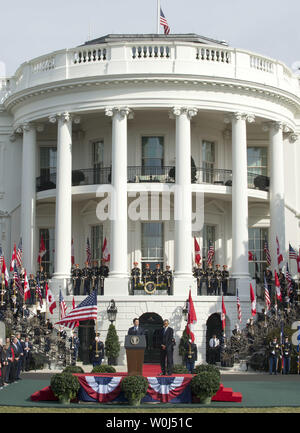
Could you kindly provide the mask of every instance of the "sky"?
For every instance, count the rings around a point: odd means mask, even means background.
[[[37,0],[9,0],[11,1],[0,0],[1,11],[0,42],[0,76],[11,76],[23,62],[56,50],[75,47],[89,40],[111,33],[156,33],[157,0],[53,0],[49,1]],[[171,33],[195,33],[199,35],[228,42],[230,46],[249,50],[283,62],[290,67],[300,60],[300,0],[216,0],[212,1],[194,0],[160,0],[162,9],[171,29]]]

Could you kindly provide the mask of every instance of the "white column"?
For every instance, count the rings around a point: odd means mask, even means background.
[[[248,196],[247,153],[246,120],[250,122],[254,122],[254,117],[243,113],[235,113],[232,117],[232,278],[249,280],[248,249]],[[241,285],[238,281],[239,287],[240,290]]]
[[[283,134],[285,126],[279,122],[271,122],[268,124],[269,128],[269,134],[270,150],[269,154],[270,162],[270,228],[269,240],[272,265],[271,268],[278,268],[277,257],[277,252],[276,235],[278,238],[281,254],[285,255],[285,215],[284,192],[284,165],[283,142]],[[280,264],[283,266],[285,262]]]
[[[172,112],[176,119],[176,162],[174,206],[175,230],[175,237],[174,260],[175,265],[174,272],[175,279],[191,280],[192,276],[192,206],[191,183],[191,126],[190,122],[191,118],[197,114],[197,109],[193,108],[175,107]],[[174,294],[178,294],[176,289],[177,287],[176,281],[174,281]]]
[[[127,119],[130,113],[130,109],[126,107],[106,108],[106,115],[112,118],[112,173],[111,220],[111,232],[110,243],[111,253],[110,270],[109,274],[111,278],[124,279],[128,278],[127,240],[127,233],[128,229],[127,218]],[[118,291],[120,294],[122,291],[122,286],[120,285]],[[127,279],[125,288],[127,292]]]
[[[70,278],[71,264],[71,244],[72,222],[72,119],[70,113],[66,112],[50,118],[50,120],[53,124],[57,120],[58,125],[57,140],[57,163],[56,186],[56,209],[55,232],[55,250],[54,269],[53,280],[65,280]]]
[[[22,165],[22,181],[21,204],[21,231],[23,254],[23,266],[26,270],[28,275],[35,272],[36,262],[37,258],[34,258],[35,236],[36,200],[36,130],[35,125],[28,123],[21,126],[19,130],[23,132]]]

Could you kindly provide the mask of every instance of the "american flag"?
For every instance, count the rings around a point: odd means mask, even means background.
[[[264,245],[264,250],[266,257],[267,265],[270,266],[271,264],[271,257],[270,252],[268,247],[268,243],[267,240],[265,240]]]
[[[164,28],[164,34],[169,34],[170,32],[170,28],[164,14],[163,13],[162,9],[160,7],[160,26],[161,24]]]
[[[16,253],[16,260],[19,267],[22,267],[22,257],[23,253],[22,246],[22,238],[20,238],[20,239]]]
[[[271,301],[269,292],[265,274],[264,275],[264,295],[267,312],[270,309]]]
[[[212,263],[213,257],[215,253],[213,244],[212,244],[210,240],[209,243],[209,247],[207,257],[207,265],[211,265]]]
[[[43,304],[42,294],[40,284],[38,276],[36,282],[37,282],[36,287],[36,292],[38,296],[41,308]]]
[[[290,259],[294,259],[297,260],[297,254],[295,250],[294,250],[290,244],[289,245],[289,257]]]
[[[289,271],[288,264],[287,262],[286,271],[286,279],[288,287],[288,295],[289,295],[292,284],[292,280],[290,272]]]
[[[13,280],[17,289],[18,289],[22,297],[24,296],[23,286],[22,285],[18,272],[16,265],[17,264],[15,264],[13,272]]]
[[[242,319],[241,307],[240,300],[238,292],[238,289],[237,292],[237,316],[240,323],[241,323]]]
[[[89,320],[97,320],[97,291],[95,290],[75,308],[70,311],[65,317],[57,322],[55,323],[65,326],[69,326],[70,322],[73,322]]]
[[[87,238],[86,251],[86,260],[88,263],[89,268],[91,265],[91,251],[90,247],[89,238]]]
[[[60,289],[59,297],[60,311],[60,316],[62,320],[66,315],[66,313],[67,307],[62,294]]]

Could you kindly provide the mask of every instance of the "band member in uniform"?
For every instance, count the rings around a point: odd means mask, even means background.
[[[98,290],[99,279],[100,273],[100,269],[98,266],[97,260],[94,260],[93,263],[93,265],[91,269],[91,280],[92,290],[96,289]]]
[[[30,274],[30,277],[28,282],[30,290],[30,297],[29,302],[31,305],[35,303],[36,297],[36,281],[34,277],[34,274]]]
[[[193,374],[195,363],[197,360],[197,347],[195,343],[192,343],[192,341],[190,338],[186,344],[185,350],[186,348],[185,355],[185,359],[186,367],[191,375],[192,374]]]
[[[220,269],[220,265],[218,264],[216,264],[216,269],[214,272],[213,276],[214,280],[213,285],[214,291],[214,295],[220,295],[221,293],[222,272]]]
[[[212,295],[213,293],[213,278],[214,272],[212,268],[212,264],[210,264],[209,263],[208,268],[206,271],[206,279],[207,293],[208,295]]]
[[[166,269],[163,274],[163,280],[166,285],[168,289],[168,294],[170,294],[170,292],[172,285],[173,279],[173,275],[169,265],[166,265]]]
[[[80,342],[76,329],[75,331],[74,329],[73,334],[69,339],[70,345],[70,349],[72,352],[72,365],[76,365],[78,354],[80,343]]]
[[[198,263],[196,268],[194,268],[193,276],[197,279],[197,283],[198,295],[202,295],[202,287],[203,283],[206,281],[206,272],[203,270],[202,265],[201,263]]]
[[[161,268],[159,263],[157,263],[156,266],[156,268],[153,273],[153,276],[155,284],[161,284],[163,281],[163,272]]]
[[[47,276],[46,271],[45,273],[43,267],[41,264],[39,272],[38,270],[36,274],[36,280],[39,279],[40,286],[41,290],[42,297],[44,300],[45,296],[45,287],[47,280]]]
[[[81,274],[81,279],[83,280],[84,284],[84,295],[89,295],[90,293],[91,274],[91,270],[89,266],[88,268],[88,263],[86,260],[85,265],[86,266],[82,269]]]
[[[144,329],[139,326],[139,320],[138,318],[134,318],[133,320],[133,324],[134,326],[129,328],[128,333],[128,335],[145,335]]]
[[[283,359],[282,357],[283,365],[283,374],[289,374],[290,370],[290,363],[291,359],[292,345],[289,341],[289,337],[285,337],[284,342],[282,345],[282,353]]]
[[[160,332],[160,363],[162,372],[161,375],[167,375],[172,375],[173,371],[173,349],[175,344],[174,333],[173,328],[169,327],[169,322],[166,318],[163,322],[163,327]]]
[[[274,337],[272,341],[269,344],[269,374],[277,374],[277,366],[280,349],[279,345],[277,341],[277,337]]]
[[[100,339],[100,333],[97,333],[94,341],[92,347],[92,363],[93,367],[97,365],[101,365],[102,361],[104,358],[104,345],[103,343]]]
[[[102,258],[101,261],[101,265],[99,269],[100,283],[100,295],[103,295],[104,293],[104,282],[105,278],[107,278],[109,274],[109,268],[106,263],[105,259]]]
[[[223,265],[222,276],[222,291],[224,296],[228,295],[227,294],[229,278],[229,271],[227,269],[227,265]]]
[[[72,272],[73,288],[73,292],[75,296],[78,295],[80,295],[81,279],[82,273],[79,267],[79,264],[76,264],[75,267]]]
[[[137,287],[140,282],[140,268],[136,265],[138,265],[138,262],[134,262],[133,264],[134,266],[131,270],[131,277],[132,285],[132,289],[133,291]]]
[[[142,280],[144,284],[144,285],[149,281],[153,281],[153,277],[152,270],[151,271],[149,263],[146,263],[145,267],[142,274]]]
[[[279,268],[278,278],[279,280],[281,291],[282,296],[283,300],[286,295],[286,282],[285,275],[283,273],[281,268]]]

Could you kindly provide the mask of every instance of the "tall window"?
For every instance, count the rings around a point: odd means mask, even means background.
[[[51,175],[51,174],[56,173],[57,161],[57,148],[55,147],[40,147],[40,176],[46,179],[50,179]]]
[[[161,174],[159,169],[163,167],[164,149],[164,137],[153,136],[151,137],[142,137],[142,173],[147,175],[152,174],[147,167],[155,168],[155,174]]]
[[[202,251],[203,264],[206,266],[207,256],[210,243],[211,243],[215,250],[215,237],[216,237],[215,233],[216,229],[214,225],[212,225],[204,224],[202,231],[203,244]]]
[[[248,147],[247,150],[248,172],[250,173],[267,176],[268,167],[267,152],[267,148],[265,147]]]
[[[203,140],[202,143],[202,158],[203,178],[203,182],[206,183],[213,183],[213,178],[214,176],[213,171],[215,167],[215,143],[213,142]]]
[[[42,258],[42,260],[41,264],[49,277],[53,274],[54,261],[55,245],[55,229],[53,228],[44,228],[39,230],[39,242],[38,249],[40,245],[41,236],[43,236],[46,252]]]
[[[156,263],[160,263],[162,269],[163,268],[164,252],[164,244],[163,227],[163,223],[158,222],[152,223],[142,223],[141,227],[142,235],[141,241],[142,253],[142,267],[144,268],[145,263],[149,263],[151,268],[151,269],[155,269]]]
[[[94,178],[93,180],[94,184],[98,184],[103,182],[100,181],[101,177],[101,168],[103,168],[104,162],[103,164],[104,158],[104,142],[103,140],[99,140],[92,143],[92,158],[93,158],[92,162],[94,170],[93,173]]]
[[[256,280],[257,283],[263,283],[263,273],[266,266],[266,260],[264,250],[264,243],[266,239],[268,239],[268,228],[249,228],[248,233],[249,239],[248,237],[249,260],[249,272],[252,278]]]
[[[92,260],[101,260],[102,255],[103,235],[103,225],[96,225],[91,227],[91,250]]]

